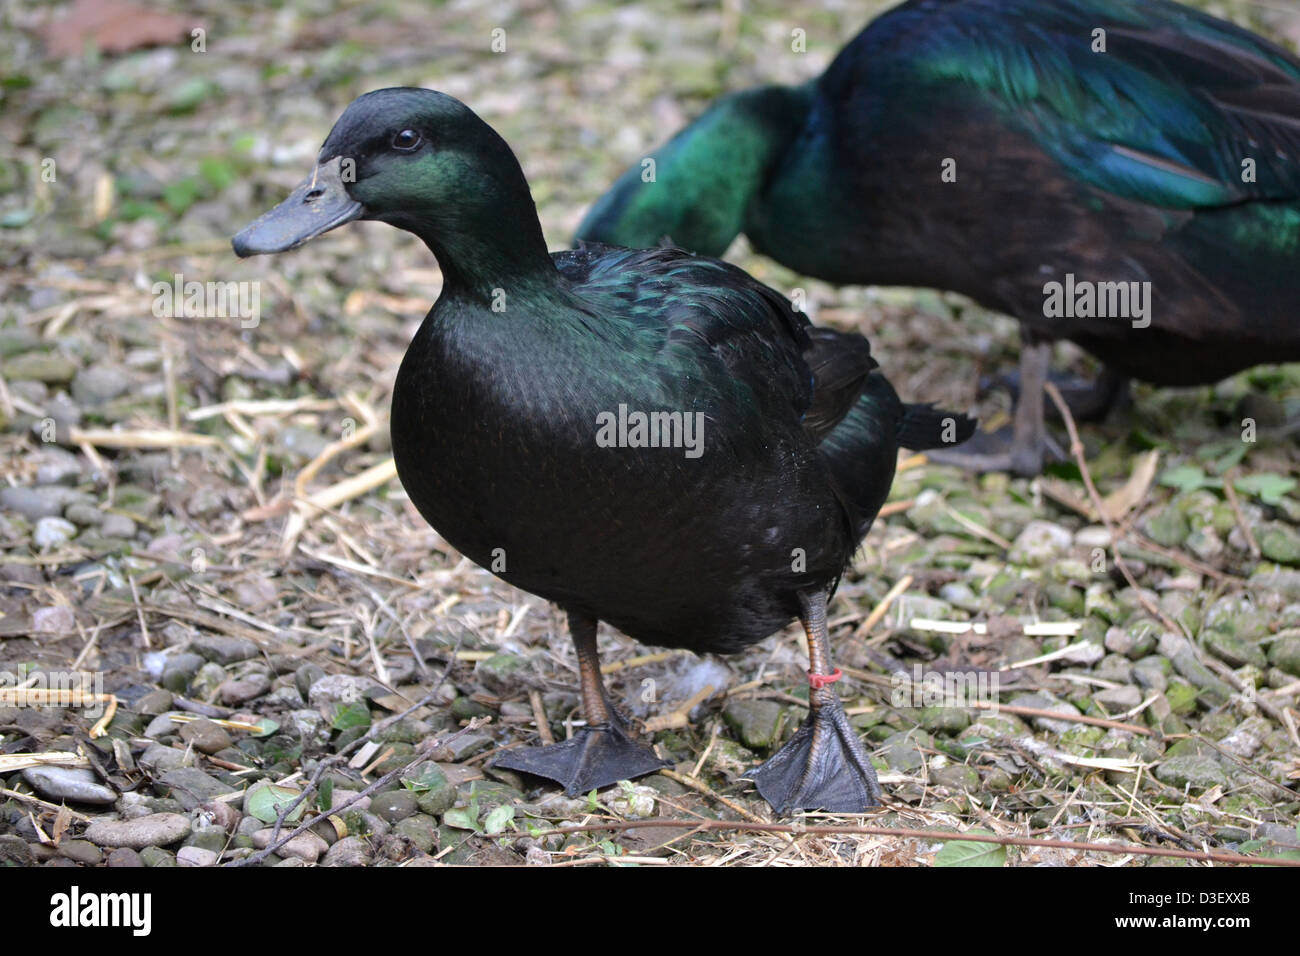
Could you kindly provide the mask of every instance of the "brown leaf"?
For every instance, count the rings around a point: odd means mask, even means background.
[[[61,805],[57,813],[52,829],[51,838],[54,845],[57,846],[71,823],[73,818],[70,810],[66,805]]]
[[[1129,479],[1123,486],[1107,495],[1102,501],[1103,509],[1110,520],[1117,521],[1143,502],[1147,496],[1156,474],[1159,460],[1159,450],[1151,450],[1139,456]]]
[[[105,53],[120,53],[151,46],[172,44],[202,24],[187,17],[149,9],[124,0],[77,0],[65,12],[50,19],[40,30],[48,52],[56,57],[74,57],[80,55],[88,44]]]

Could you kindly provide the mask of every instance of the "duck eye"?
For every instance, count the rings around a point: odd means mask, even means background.
[[[394,149],[405,151],[411,151],[418,147],[421,143],[421,137],[419,133],[412,129],[405,129],[395,135],[392,145]]]

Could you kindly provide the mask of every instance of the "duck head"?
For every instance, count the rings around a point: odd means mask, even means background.
[[[423,89],[393,88],[370,92],[355,100],[337,121],[321,149],[315,171],[282,202],[238,233],[231,242],[240,257],[289,251],[347,222],[359,219],[383,221],[418,235],[433,250],[443,269],[447,286],[498,282],[537,269],[553,270],[523,172],[505,141],[465,105],[445,94]]]

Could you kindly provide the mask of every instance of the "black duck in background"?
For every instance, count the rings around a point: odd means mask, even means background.
[[[524,175],[507,144],[460,101],[425,89],[388,89],[366,94],[349,106],[330,133],[311,179],[233,240],[240,256],[285,251],[352,219],[377,219],[414,233],[435,253],[444,275],[443,292],[414,338],[396,379],[391,420],[392,444],[400,480],[421,513],[452,546],[505,580],[564,608],[577,651],[586,726],[565,743],[511,751],[497,765],[548,777],[576,793],[656,770],[664,762],[631,738],[599,675],[596,634],[601,619],[646,644],[732,653],[801,619],[810,646],[811,715],[796,737],[753,775],[761,793],[776,807],[861,811],[880,796],[873,769],[835,694],[826,628],[828,598],[888,493],[900,445],[921,449],[960,442],[974,431],[971,420],[899,401],[860,336],[813,328],[786,299],[729,264],[673,249],[632,250],[595,245],[549,255]]]
[[[647,247],[665,238],[701,254],[719,256],[742,230],[757,250],[802,273],[837,283],[920,286],[959,291],[1022,322],[1021,387],[1012,443],[969,455],[988,435],[945,459],[1033,475],[1041,469],[1045,437],[1042,388],[1053,340],[1070,339],[1106,363],[1094,390],[1074,395],[1079,415],[1103,413],[1132,377],[1167,387],[1211,383],[1254,364],[1300,361],[1300,59],[1247,30],[1167,0],[911,0],[881,15],[844,48],[820,77],[800,87],[769,86],[727,95],[655,153],[655,182],[644,182],[639,162],[596,202],[577,232],[578,238]]]

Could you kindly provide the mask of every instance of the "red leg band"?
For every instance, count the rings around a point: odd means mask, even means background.
[[[817,674],[810,671],[808,673],[809,684],[812,689],[820,689],[828,685],[837,682],[842,676],[842,671],[836,667],[830,675]]]

